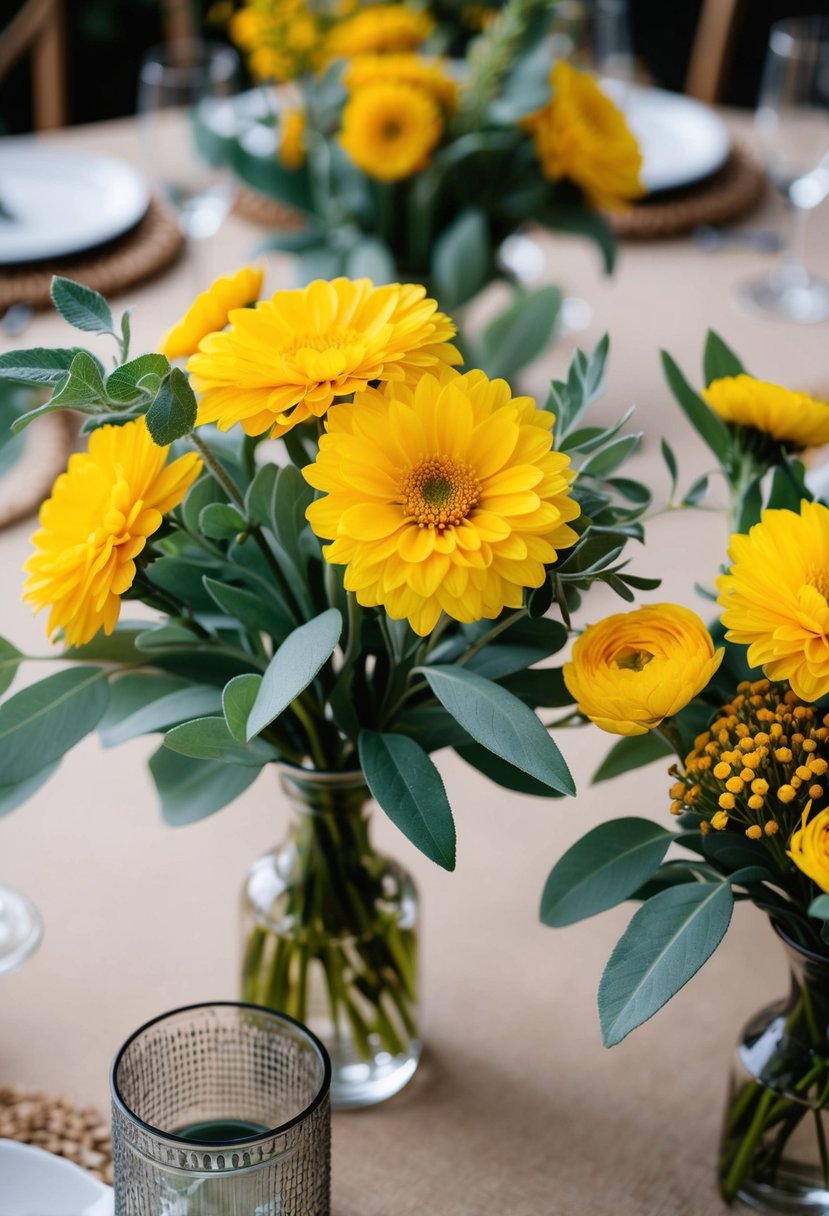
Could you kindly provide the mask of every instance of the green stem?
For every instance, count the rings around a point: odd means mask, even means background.
[[[498,636],[514,624],[528,616],[527,608],[521,608],[512,613],[489,630],[462,654],[455,662],[455,666],[463,666],[476,654]]]
[[[746,1135],[723,1183],[723,1193],[727,1202],[733,1202],[742,1184],[756,1147],[766,1127],[766,1116],[775,1096],[773,1091],[765,1089],[757,1104],[752,1122]]]

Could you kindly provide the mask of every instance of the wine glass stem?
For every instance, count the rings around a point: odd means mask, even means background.
[[[792,280],[803,280],[809,277],[806,268],[806,227],[809,210],[790,203],[790,235],[788,245],[783,251],[782,260],[782,270],[785,276]]]

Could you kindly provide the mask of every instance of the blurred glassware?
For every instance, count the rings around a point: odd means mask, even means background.
[[[28,898],[11,888],[0,884],[0,974],[12,970],[25,960],[37,947],[42,937],[43,929],[41,917],[36,907]]]
[[[772,26],[755,118],[757,135],[768,174],[789,207],[792,216],[790,241],[780,263],[771,275],[746,283],[739,289],[742,300],[768,315],[804,324],[829,319],[829,282],[811,275],[804,265],[805,231],[808,214],[829,195],[829,16],[815,15],[782,21]]]
[[[593,57],[596,70],[603,77],[630,83],[635,77],[635,59],[631,35],[628,0],[594,0],[593,17]]]
[[[229,46],[188,38],[156,47],[144,55],[139,75],[138,104],[147,169],[161,195],[177,213],[185,235],[192,241],[208,238],[217,231],[230,210],[233,198],[233,185],[229,167],[221,149],[221,133],[235,129],[233,98],[239,89],[240,63],[237,53]]]

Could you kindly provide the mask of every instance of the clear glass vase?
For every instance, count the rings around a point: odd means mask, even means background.
[[[719,1168],[721,1193],[728,1202],[738,1199],[760,1211],[787,1214],[811,1213],[815,1216],[829,1211],[829,959],[800,948],[776,929],[788,953],[791,971],[791,988],[787,997],[757,1014],[745,1027],[737,1052],[723,1127]]]
[[[421,1053],[417,1021],[417,896],[412,879],[401,866],[376,852],[369,839],[370,793],[361,773],[323,772],[280,766],[281,783],[294,811],[286,841],[254,863],[244,889],[244,924],[243,999],[288,1013],[309,1027],[324,1043],[332,1059],[331,1104],[340,1109],[376,1104],[399,1091],[413,1076]]]

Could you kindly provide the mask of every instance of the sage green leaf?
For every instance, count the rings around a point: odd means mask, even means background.
[[[196,423],[197,407],[195,395],[184,372],[174,366],[163,380],[157,396],[147,411],[146,418],[147,426],[155,443],[160,446],[166,446],[190,433]]]
[[[35,684],[23,689],[0,705],[0,770],[5,784],[15,784],[26,780],[63,755],[96,727],[106,708],[109,694],[105,671],[99,668],[84,666],[61,671]]]
[[[391,820],[412,843],[432,861],[450,871],[455,868],[456,848],[456,832],[451,810],[439,772],[427,754],[414,740],[402,735],[362,730],[358,739],[360,765],[372,795]]]
[[[101,294],[75,281],[59,276],[53,276],[51,284],[50,293],[53,304],[62,317],[71,325],[78,329],[88,332],[108,334],[113,332],[114,324],[109,306]]]
[[[736,376],[743,374],[745,370],[740,360],[714,331],[709,330],[704,351],[703,366],[706,385],[717,379]]]
[[[165,556],[151,562],[146,568],[147,577],[153,585],[165,591],[183,604],[197,611],[212,612],[214,606],[213,601],[205,589],[204,580],[208,573],[219,574],[222,566],[206,557],[199,561],[169,556]]]
[[[688,419],[706,444],[718,458],[722,459],[730,446],[730,436],[726,426],[697,393],[689,385],[678,366],[667,352],[662,351],[662,363],[668,383],[678,403]]]
[[[534,713],[525,704],[502,687],[462,668],[450,666],[416,668],[426,679],[434,694],[444,707],[478,743],[558,793],[575,794],[575,788],[572,777],[556,744]]]
[[[435,241],[432,248],[431,275],[437,297],[443,308],[455,308],[469,300],[485,286],[489,279],[492,266],[492,256],[487,218],[484,212],[476,208],[467,208],[460,213]]]
[[[614,233],[606,219],[596,210],[575,205],[569,206],[557,201],[555,206],[546,209],[535,217],[548,227],[556,231],[562,231],[587,237],[595,243],[601,255],[605,274],[611,274],[614,268],[616,252],[616,241]]]
[[[667,888],[651,898],[638,909],[612,954],[600,982],[598,1000],[602,1037],[605,1046],[612,1046],[652,1016],[691,979],[719,945],[729,925],[734,901],[728,883],[687,883]]]
[[[222,693],[222,709],[227,727],[234,739],[243,744],[247,742],[247,722],[262,683],[262,676],[256,673],[246,673],[235,677],[227,683]]]
[[[503,686],[531,708],[560,708],[574,704],[574,699],[564,684],[562,668],[540,668],[516,673],[503,679]]]
[[[57,384],[64,379],[79,348],[32,348],[7,352],[0,355],[0,378],[23,383],[50,385]]]
[[[99,734],[104,745],[110,747],[141,735],[167,730],[180,723],[221,710],[221,692],[215,687],[188,684],[170,677],[143,675],[127,675],[113,682],[109,707],[99,726]]]
[[[345,269],[346,276],[353,279],[368,278],[376,285],[388,284],[395,281],[399,275],[394,258],[386,243],[377,237],[366,237],[356,241],[351,247],[346,258]],[[387,188],[384,184],[380,184],[380,189]]]
[[[57,770],[60,762],[58,761],[47,766],[40,771],[20,782],[0,785],[0,817],[8,813],[27,802],[54,774]]]
[[[260,466],[247,489],[245,496],[245,514],[250,522],[257,525],[270,525],[279,467],[275,464],[269,462]]]
[[[592,777],[593,784],[612,779],[628,771],[642,767],[673,754],[671,747],[662,736],[650,730],[647,734],[621,737],[612,747]]]
[[[131,340],[131,329],[130,318],[131,308],[127,308],[122,315],[120,323],[121,335],[122,356],[125,360],[128,356]]]
[[[146,630],[138,635],[135,640],[135,646],[138,651],[149,653],[159,652],[171,649],[195,646],[199,640],[194,633],[177,621],[172,620],[161,625]]]
[[[247,739],[251,740],[280,715],[287,707],[313,680],[321,668],[334,652],[342,632],[342,617],[337,609],[329,609],[292,632],[278,649],[266,669],[260,689],[248,721]]]
[[[551,927],[561,927],[575,923],[609,909],[629,898],[656,872],[674,838],[672,832],[649,820],[631,817],[606,822],[593,829],[568,849],[551,871],[542,894],[540,917],[542,922]]]
[[[809,906],[808,911],[809,915],[818,919],[829,920],[829,894],[822,894],[813,899]]]
[[[232,539],[245,530],[246,526],[246,521],[237,508],[230,504],[215,503],[205,506],[202,510],[199,517],[199,527],[201,532],[210,539]]]
[[[204,576],[203,585],[214,602],[227,615],[238,622],[243,629],[254,633],[265,632],[279,642],[283,641],[295,627],[294,618],[281,601],[223,583],[215,579]]]
[[[183,522],[186,529],[195,535],[199,533],[199,520],[202,509],[208,504],[227,501],[227,496],[222,488],[210,474],[204,474],[190,489],[180,509]]]
[[[299,574],[305,569],[305,558],[301,544],[301,535],[308,526],[304,513],[313,500],[314,492],[294,464],[283,467],[279,472],[273,499],[271,526],[280,544]]]
[[[144,394],[138,383],[146,376],[156,376],[160,383],[170,370],[169,362],[165,356],[155,353],[147,353],[136,358],[115,369],[107,379],[106,390],[110,399],[117,402],[128,403],[141,399]]]
[[[20,664],[24,657],[18,649],[6,639],[0,638],[0,694],[6,691],[13,682]]]
[[[766,868],[766,878],[773,878],[773,869],[768,863],[764,850],[757,842],[749,839],[741,832],[712,832],[702,839],[702,850],[704,857],[711,861],[718,869],[729,876],[748,867],[760,866]]]
[[[50,408],[62,407],[107,406],[107,395],[102,375],[97,361],[89,354],[81,349],[74,357],[66,380],[53,395],[48,404]]]
[[[490,378],[500,377],[510,380],[545,349],[552,338],[561,303],[561,292],[556,286],[546,286],[534,291],[520,293],[517,299],[487,325],[481,339],[482,351],[486,353],[484,369]]]
[[[671,446],[663,437],[661,440],[661,453],[669,473],[670,483],[669,499],[672,500],[677,487],[678,477],[678,466],[675,454]]]
[[[490,780],[503,788],[526,795],[549,798],[562,796],[549,789],[549,786],[524,773],[479,744],[469,742],[455,748],[457,754],[467,763]]]
[[[161,803],[162,816],[167,824],[174,827],[183,826],[207,817],[232,802],[254,782],[259,774],[260,769],[216,761],[193,760],[162,747],[152,755],[149,765]]]
[[[260,767],[269,762],[279,759],[279,753],[264,740],[256,739],[246,743],[237,741],[232,735],[224,718],[211,716],[188,721],[169,730],[164,738],[164,746],[173,751],[195,759],[218,760],[228,763]]]
[[[87,661],[130,662],[139,658],[136,649],[136,639],[146,631],[146,622],[139,623],[123,621],[118,623],[112,634],[108,635],[101,631],[87,643],[77,647],[66,647],[62,657],[74,661]]]

